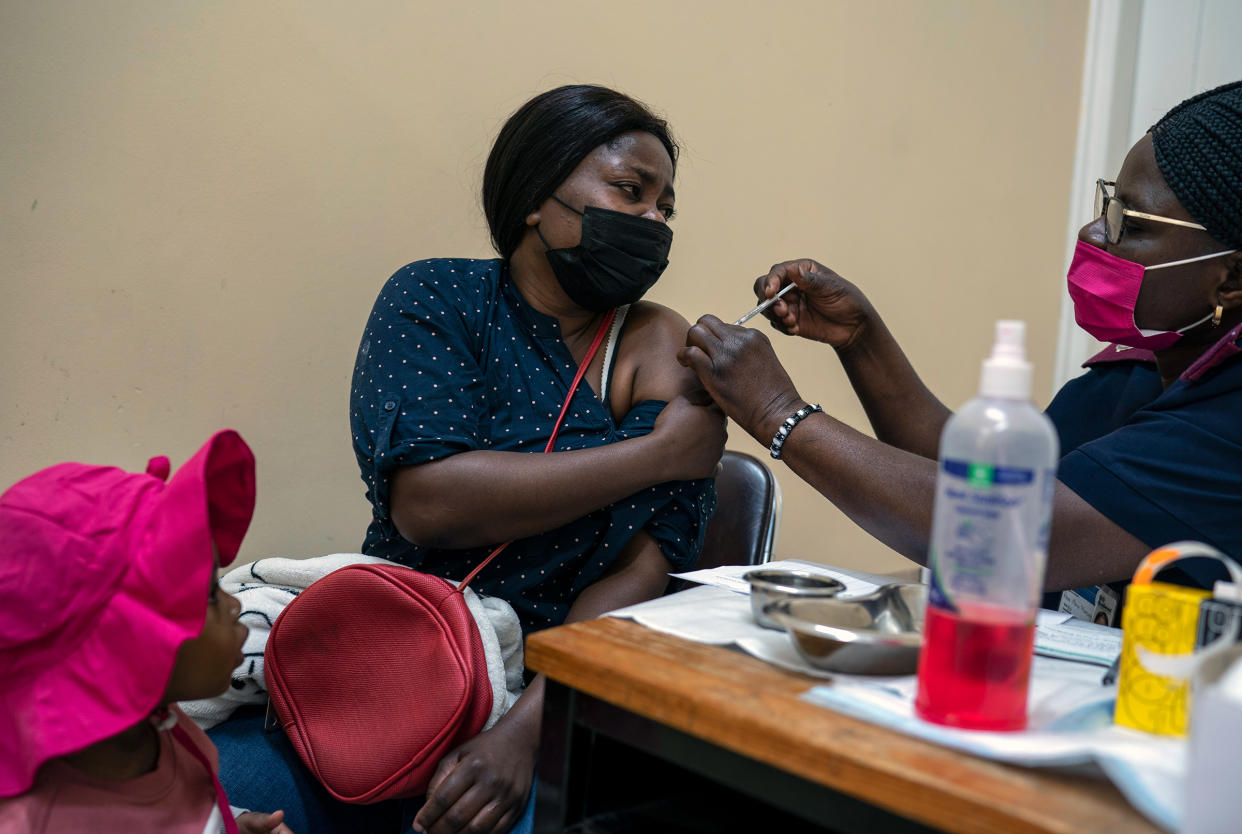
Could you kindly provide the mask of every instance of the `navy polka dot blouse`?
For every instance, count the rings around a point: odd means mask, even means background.
[[[461,579],[491,551],[490,547],[454,551],[415,546],[400,537],[388,513],[388,476],[395,468],[437,460],[459,452],[480,449],[542,453],[577,367],[561,337],[558,321],[532,308],[514,287],[502,260],[432,259],[404,266],[387,282],[374,305],[356,358],[351,395],[352,441],[373,513],[363,546],[364,553],[394,560],[439,576]],[[562,622],[578,593],[601,577],[637,530],[647,530],[676,571],[690,568],[698,557],[706,524],[715,506],[714,484],[709,480],[662,483],[598,510],[560,528],[515,542],[471,583],[478,592],[504,598],[514,606],[526,632]],[[649,433],[665,403],[652,400],[639,403],[618,423],[584,378],[576,392],[557,440],[556,451],[593,447]]]

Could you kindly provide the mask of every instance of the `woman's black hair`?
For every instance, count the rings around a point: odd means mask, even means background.
[[[645,131],[655,136],[667,149],[675,170],[679,149],[665,121],[640,102],[615,90],[593,85],[567,85],[542,93],[519,108],[502,127],[486,162],[482,187],[482,201],[493,244],[503,259],[511,258],[525,231],[525,218],[542,204],[592,150],[629,131]]]
[[[1217,240],[1232,248],[1242,248],[1242,80],[1212,89],[1186,100],[1172,109],[1150,129],[1156,161],[1163,177],[1186,211]]]

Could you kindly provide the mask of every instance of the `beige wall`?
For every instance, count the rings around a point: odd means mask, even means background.
[[[179,465],[214,428],[234,426],[252,443],[259,461],[259,509],[242,557],[316,554],[357,549],[368,515],[347,434],[347,383],[364,319],[382,282],[401,264],[424,257],[490,255],[477,192],[488,147],[503,118],[529,96],[564,82],[598,82],[628,91],[667,114],[683,144],[673,265],[651,296],[693,319],[706,311],[733,318],[751,305],[750,282],[777,259],[815,256],[865,287],[934,389],[954,408],[972,394],[995,317],[1027,318],[1038,393],[1050,385],[1087,0],[1029,3],[994,0],[875,2],[441,2],[24,2],[0,3],[0,281],[0,482],[9,483],[39,467],[68,458],[140,468],[150,455],[166,453]],[[905,566],[777,464],[786,501],[777,554],[887,571]],[[782,339],[777,347],[805,396],[858,427],[866,424],[832,355],[814,345]],[[761,454],[760,446],[734,429],[730,446]]]

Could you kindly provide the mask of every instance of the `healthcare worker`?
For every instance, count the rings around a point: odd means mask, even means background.
[[[1098,181],[1096,217],[1081,230],[1067,281],[1077,321],[1090,335],[1111,345],[1087,363],[1088,372],[1064,385],[1047,410],[1060,435],[1061,449],[1045,586],[1054,591],[1129,579],[1143,555],[1156,546],[1187,538],[1206,542],[1242,560],[1242,361],[1238,344],[1242,328],[1242,100],[1242,81],[1195,96],[1169,111],[1129,152],[1114,182]],[[858,288],[814,260],[793,260],[774,266],[753,285],[759,299],[770,298],[790,283],[796,285],[764,313],[779,332],[825,343],[835,350],[876,434],[875,439],[856,431],[803,399],[762,333],[705,316],[692,327],[678,359],[694,370],[715,400],[733,420],[869,533],[908,558],[926,564],[932,514],[938,440],[950,412],[925,386],[878,313]],[[778,429],[792,419],[784,444],[774,443]]]

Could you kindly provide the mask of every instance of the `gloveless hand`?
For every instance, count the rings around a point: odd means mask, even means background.
[[[779,332],[826,343],[839,350],[849,347],[862,337],[875,310],[861,291],[830,269],[809,258],[775,264],[767,274],[756,279],[753,290],[760,301],[770,298],[791,282],[798,288],[785,294],[763,313]]]
[[[692,394],[679,396],[670,401],[656,418],[652,434],[668,441],[667,452],[661,455],[661,463],[667,480],[689,480],[713,476],[723,453],[727,436],[725,415],[704,391],[698,390]]]
[[[284,822],[284,813],[281,809],[271,813],[245,812],[237,816],[236,821],[240,834],[294,834]]]
[[[727,415],[758,440],[767,445],[779,423],[804,404],[788,374],[777,357],[767,336],[752,328],[726,324],[714,316],[702,316],[687,332],[686,346],[678,351],[678,361],[695,372],[706,390]]]
[[[527,729],[521,722],[503,719],[494,726],[467,741],[446,755],[440,762],[429,784],[426,801],[415,817],[413,830],[436,834],[459,834],[466,831],[490,834],[504,834],[519,820],[530,792],[534,769],[537,742],[527,737]]]

